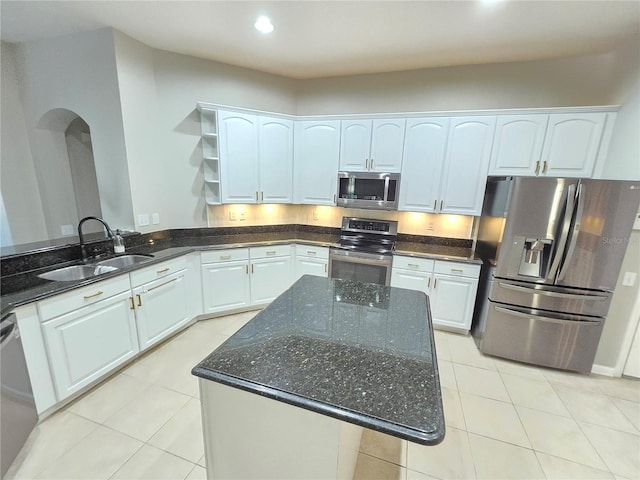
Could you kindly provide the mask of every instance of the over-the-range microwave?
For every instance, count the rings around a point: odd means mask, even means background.
[[[398,209],[398,193],[400,181],[400,173],[346,172],[338,172],[337,201],[337,205],[343,207],[394,210]]]

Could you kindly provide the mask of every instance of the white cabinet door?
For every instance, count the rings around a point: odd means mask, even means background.
[[[392,269],[392,273],[391,277],[390,286],[395,287],[421,291],[429,295],[432,273],[412,271],[399,269]]]
[[[597,157],[606,117],[606,113],[585,113],[581,114],[551,114],[549,120],[542,153],[542,174],[553,177],[590,177]]]
[[[491,157],[490,175],[505,176],[534,176],[540,173],[541,167],[541,154],[549,115],[543,114],[539,115],[512,115],[498,116]]]
[[[134,356],[139,350],[134,315],[131,305],[130,292],[123,292],[112,297],[42,323],[43,331],[58,400],[59,401],[86,386]]]
[[[220,159],[222,203],[257,203],[259,187],[258,170],[258,117],[254,115],[229,112],[218,110]]]
[[[372,120],[342,120],[341,125],[340,158],[340,171],[368,171],[369,167],[371,140]]]
[[[337,177],[340,149],[340,121],[297,121],[294,126],[294,203],[325,205],[335,205],[337,184]]]
[[[445,275],[436,273],[433,277],[434,280],[431,288],[430,299],[432,318],[434,325],[438,325],[463,331],[467,331],[470,329],[478,284],[478,280],[474,278],[460,277]]]
[[[273,117],[259,116],[259,169],[260,203],[293,203],[293,121]]]
[[[146,284],[132,290],[135,302],[136,320],[140,349],[143,350],[160,341],[184,325],[191,319],[190,312],[191,308],[188,304],[189,294],[186,287],[185,277],[186,269]]]
[[[295,260],[295,280],[299,279],[301,276],[306,274],[323,277],[328,277],[328,261],[329,260],[302,256],[297,256]]]
[[[478,116],[476,117],[457,117],[451,119],[442,187],[441,192],[441,213],[446,213],[479,216],[481,211],[496,121],[496,116]]]
[[[380,172],[399,172],[401,171],[406,119],[395,119],[383,120],[377,119],[373,121],[371,137],[371,150],[369,158],[369,170]]]
[[[407,120],[402,165],[399,204],[399,210],[430,212],[435,212],[440,196],[440,185],[445,156],[449,125],[449,118],[422,118]]]
[[[221,312],[245,307],[250,304],[250,289],[249,264],[247,260],[235,261],[202,265],[202,277],[204,296],[204,313],[210,313]]]
[[[291,256],[283,257],[257,259],[251,261],[251,304],[261,304],[268,303],[272,301],[289,287],[291,283],[292,274],[291,263]]]

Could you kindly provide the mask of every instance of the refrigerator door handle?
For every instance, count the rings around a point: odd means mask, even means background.
[[[573,323],[579,323],[586,326],[589,325],[595,326],[599,326],[602,322],[601,320],[589,320],[585,319],[576,321],[567,319],[567,320],[552,318],[544,316],[537,315],[510,309],[504,307],[496,306],[493,308],[497,311],[510,315],[531,319],[538,320],[544,322],[560,324]]]
[[[503,282],[499,282],[499,285],[504,288],[516,291],[542,295],[553,297],[561,298],[585,300],[598,301],[603,301],[608,299],[610,295],[583,295],[579,294],[558,292],[542,289],[536,289],[507,283]]]
[[[583,184],[580,183],[577,188],[576,199],[577,206],[574,218],[574,225],[572,230],[568,249],[561,268],[558,275],[558,279],[561,280],[566,276],[570,261],[574,253],[578,235],[580,230],[584,207]]]
[[[575,206],[575,183],[568,186],[567,197],[567,202],[566,204],[562,222],[563,222],[562,228],[559,237],[559,243],[555,251],[547,279],[555,282],[556,277],[566,246],[567,239],[569,235],[573,213]]]

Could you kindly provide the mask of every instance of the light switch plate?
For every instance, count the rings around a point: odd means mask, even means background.
[[[153,213],[152,216],[152,224],[156,225],[160,223],[160,217],[159,213]]]
[[[138,226],[142,227],[143,226],[147,226],[150,224],[149,219],[149,215],[147,214],[139,214],[138,217]]]
[[[625,272],[622,283],[625,286],[633,286],[635,283],[637,277],[637,273],[635,272]]]

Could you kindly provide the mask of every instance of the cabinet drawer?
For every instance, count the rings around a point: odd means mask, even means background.
[[[473,264],[457,262],[441,261],[435,261],[434,273],[467,277],[478,278],[480,273],[481,266],[477,264]]]
[[[289,256],[291,253],[291,244],[285,245],[276,245],[260,247],[250,247],[250,256],[252,259],[261,258],[275,257],[280,256]]]
[[[318,258],[323,259],[328,259],[329,253],[329,249],[326,247],[313,246],[297,244],[295,247],[296,256],[302,256]]]
[[[181,257],[177,258],[153,265],[141,269],[130,273],[132,288],[154,280],[171,274],[187,268],[187,259],[185,255]]]
[[[41,321],[45,321],[58,316],[105,299],[113,296],[122,292],[130,290],[130,283],[127,275],[122,275],[112,279],[106,280],[43,300],[37,303],[40,313]]]
[[[398,268],[403,269],[420,271],[431,272],[434,266],[434,260],[422,258],[401,256],[394,256],[393,261],[393,268],[396,269]]]
[[[236,248],[234,249],[230,249],[210,250],[201,252],[201,264],[223,262],[228,261],[247,260],[249,257],[249,248]]]

